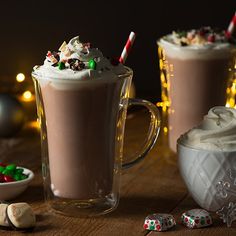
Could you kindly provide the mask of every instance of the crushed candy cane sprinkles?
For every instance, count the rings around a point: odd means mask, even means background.
[[[91,43],[87,42],[88,43],[81,43],[78,36],[77,36],[70,40],[69,44],[67,44],[65,40],[59,48],[58,52],[54,51],[53,52],[49,51],[47,52],[46,57],[47,62],[51,64],[51,66],[56,67],[60,70],[70,69],[73,71],[80,71],[85,69],[96,70],[97,68],[97,63],[101,62],[101,58],[103,58],[104,59],[101,53],[98,49],[94,48],[91,48]],[[119,64],[119,60],[118,63],[113,63],[115,59],[108,60],[106,57],[107,62],[109,62],[109,65],[116,66]],[[99,68],[100,72],[107,70],[111,70],[106,62],[107,65],[103,67]]]
[[[121,58],[109,58],[103,55],[103,53],[97,48],[92,46],[92,44],[88,42],[81,42],[79,36],[77,36],[68,41],[68,44],[65,40],[59,48],[58,51],[47,51],[45,59],[43,65],[33,67],[33,74],[35,78],[40,79],[40,81],[50,80],[56,80],[62,82],[68,79],[71,80],[77,80],[104,79],[108,80],[121,78],[119,76],[127,73],[127,67],[124,66],[124,61],[120,62],[119,59]]]
[[[198,29],[194,29],[186,31],[173,31],[171,37],[171,42],[177,45],[182,46],[202,45],[206,45],[214,43],[231,43],[235,44],[236,43],[234,38],[232,37],[226,37],[225,32],[224,30],[220,30],[216,28],[212,28],[208,26],[206,27],[202,27]]]
[[[64,41],[60,47],[58,52],[54,52],[48,51],[46,58],[48,62],[52,63],[52,66],[57,66],[59,70],[70,69],[74,71],[79,71],[85,69],[90,69],[94,70],[96,69],[96,65],[95,58],[89,60],[89,62],[83,60],[78,58],[79,56],[80,55],[75,55],[73,51],[69,48],[68,44]],[[78,43],[80,50],[80,53],[85,55],[90,53],[89,52],[91,43]],[[74,39],[78,39],[76,36]]]

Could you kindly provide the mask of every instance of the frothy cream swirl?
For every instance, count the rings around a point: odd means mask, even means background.
[[[180,137],[179,142],[189,147],[199,149],[227,151],[236,150],[236,109],[223,107],[224,106],[217,106],[210,109],[208,113],[204,118],[201,124],[193,128],[184,134]]]
[[[82,43],[78,35],[70,40],[68,44],[65,41],[60,47],[58,52],[53,52],[53,53],[49,51],[47,55],[43,65],[34,67],[33,75],[37,78],[45,80],[57,79],[64,79],[81,80],[94,79],[115,78],[119,75],[126,73],[127,71],[124,66],[120,63],[116,65],[111,64],[110,60],[103,56],[102,52],[97,48],[92,48],[90,43]],[[72,69],[70,64],[70,60],[75,61],[77,60],[77,63],[81,63],[83,67],[78,69]],[[90,62],[92,59],[96,65],[96,68],[90,68]],[[60,69],[59,63],[64,63],[63,69]]]

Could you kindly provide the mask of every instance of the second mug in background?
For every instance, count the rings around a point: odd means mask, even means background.
[[[160,67],[160,76],[162,91],[162,104],[167,108],[169,143],[171,150],[176,151],[176,142],[179,136],[199,123],[210,108],[212,107],[226,104],[226,89],[232,85],[234,78],[234,71],[236,52],[236,46],[228,42],[224,37],[223,32],[215,31],[209,27],[205,27],[198,30],[194,30],[187,32],[179,32],[167,35],[157,41]],[[210,43],[210,36],[215,37],[214,41]]]

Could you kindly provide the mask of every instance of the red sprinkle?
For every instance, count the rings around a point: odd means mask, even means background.
[[[205,30],[203,29],[202,28],[199,32],[200,37],[201,36],[204,36],[205,34]]]
[[[213,35],[209,35],[207,39],[208,41],[209,42],[213,42],[211,43],[215,42],[215,35],[211,34]]]
[[[4,175],[4,178],[5,182],[11,182],[16,181],[10,176]]]
[[[48,57],[52,56],[52,55],[51,51],[48,51],[47,56]]]

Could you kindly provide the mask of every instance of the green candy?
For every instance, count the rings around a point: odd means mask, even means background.
[[[12,177],[17,181],[21,180],[21,175],[17,174],[16,174]]]
[[[65,69],[65,63],[63,62],[59,62],[58,65],[58,69],[61,70]]]
[[[15,181],[18,181],[23,180],[28,178],[28,175],[23,174],[24,170],[23,168],[18,167],[14,164],[10,164],[5,167],[6,166],[0,166],[0,173],[4,175],[12,177]]]
[[[90,69],[95,70],[96,68],[96,61],[95,63],[94,59],[92,59],[88,62],[90,63],[88,64]]]
[[[15,174],[20,174],[21,175],[23,173],[24,169],[20,168],[18,168],[15,170]]]
[[[28,178],[28,176],[23,174],[20,176],[21,180],[23,180],[27,178]]]
[[[187,32],[185,31],[177,31],[177,33],[179,37],[179,38],[186,37],[187,37]]]
[[[1,166],[0,167],[0,173],[2,173],[5,169],[5,167]]]
[[[13,177],[12,176],[14,175],[14,171],[10,170],[9,170],[5,168],[2,172],[2,174],[9,176]]]
[[[9,164],[11,165],[7,165],[6,168],[6,169],[10,171],[14,171],[16,169],[16,165],[14,164]]]

